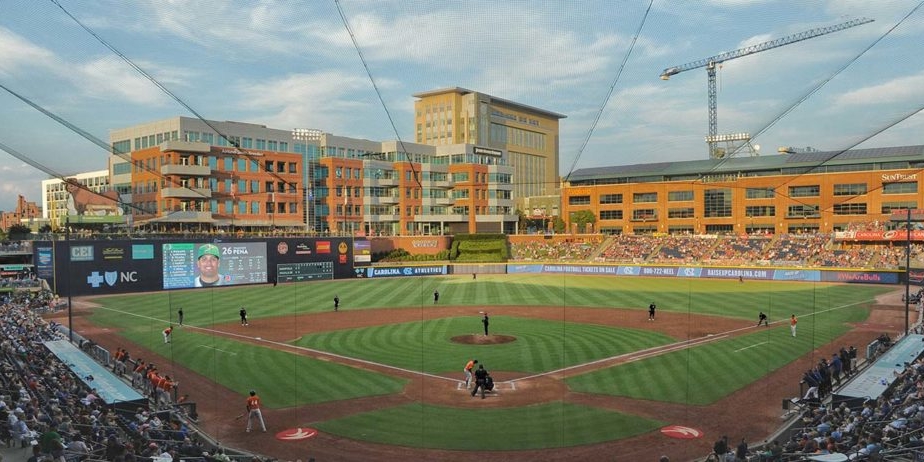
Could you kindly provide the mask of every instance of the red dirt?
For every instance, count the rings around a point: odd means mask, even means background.
[[[515,389],[507,382],[522,377],[519,373],[491,370],[499,391],[485,400],[472,400],[465,391],[458,388],[459,373],[440,378],[426,377],[328,355],[293,349],[289,351],[411,379],[401,394],[355,399],[284,409],[270,409],[265,414],[269,433],[244,433],[244,422],[234,420],[243,407],[244,397],[131,342],[112,331],[94,326],[86,318],[91,308],[89,303],[74,303],[73,328],[110,350],[120,346],[130,351],[133,357],[155,362],[161,370],[180,381],[181,390],[197,403],[200,429],[230,448],[239,448],[285,460],[352,461],[385,461],[432,460],[469,462],[475,458],[512,461],[643,460],[655,460],[663,454],[675,461],[693,460],[707,455],[714,440],[725,433],[734,441],[745,436],[753,445],[762,442],[782,424],[781,402],[798,394],[801,374],[823,356],[827,356],[842,346],[855,345],[860,349],[882,333],[904,331],[904,308],[898,292],[880,298],[869,319],[828,346],[823,346],[783,368],[709,406],[691,406],[570,392],[561,378],[624,362],[618,358],[546,376],[516,380]],[[559,400],[609,409],[703,430],[705,436],[697,439],[672,439],[656,431],[633,438],[585,446],[534,451],[491,452],[428,450],[382,445],[342,438],[321,432],[316,437],[296,442],[279,442],[272,437],[277,432],[351,414],[415,402],[462,407],[513,407]],[[424,308],[330,312],[254,320],[250,327],[232,323],[209,327],[237,335],[246,334],[251,342],[289,341],[302,335],[317,332],[462,315],[477,316],[475,307],[429,307]],[[740,329],[735,335],[750,332],[755,323],[693,314],[659,312],[657,322],[647,322],[647,308],[633,312],[571,307],[491,307],[492,315],[536,318],[655,330],[677,338],[690,340]],[[467,340],[485,342],[493,339],[474,334]]]

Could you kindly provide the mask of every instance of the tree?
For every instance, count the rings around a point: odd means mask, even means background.
[[[591,224],[596,222],[596,216],[589,210],[581,210],[571,213],[571,222],[577,225],[578,232],[582,233],[586,231],[587,224]]]
[[[517,208],[515,212],[518,217],[518,226],[519,232],[524,233],[528,228],[529,224],[528,222],[529,220],[525,212],[518,208]]]
[[[560,234],[565,232],[566,228],[566,224],[563,219],[559,216],[555,216],[553,220],[553,229],[555,233]]]
[[[9,240],[23,240],[28,238],[31,233],[31,229],[25,225],[19,224],[13,224],[8,228],[7,233]]]

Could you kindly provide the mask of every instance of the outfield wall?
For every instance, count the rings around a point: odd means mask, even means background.
[[[762,267],[718,267],[684,266],[632,265],[610,265],[550,264],[507,264],[507,273],[577,274],[606,275],[629,277],[641,276],[646,277],[710,278],[727,279],[793,281],[824,282],[853,282],[887,284],[897,284],[904,273],[897,271],[875,271],[859,270],[853,271],[818,269],[770,268]]]
[[[369,241],[346,238],[264,238],[260,239],[166,240],[147,239],[129,240],[104,240],[36,241],[33,246],[33,256],[38,276],[47,281],[54,292],[62,296],[96,295],[194,288],[199,272],[196,264],[199,251],[207,244],[213,244],[219,254],[219,272],[221,285],[238,285],[304,281],[318,279],[355,278],[354,263],[369,264]]]
[[[369,240],[349,238],[264,238],[260,239],[210,240],[106,240],[36,241],[32,247],[37,276],[47,281],[54,292],[62,296],[99,295],[193,288],[199,271],[196,265],[198,252],[207,244],[212,244],[220,253],[219,271],[222,285],[260,284],[328,279],[423,276],[457,274],[523,274],[527,273],[692,278],[893,284],[903,283],[905,273],[900,270],[807,269],[763,267],[722,267],[619,264],[544,263],[518,262],[502,264],[450,264],[446,262],[421,264],[371,265],[372,246]]]

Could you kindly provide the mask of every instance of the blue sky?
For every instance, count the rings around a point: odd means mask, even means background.
[[[707,105],[705,69],[693,69],[664,82],[658,78],[663,69],[810,29],[868,16],[875,22],[724,63],[718,73],[718,133],[757,132],[868,47],[919,5],[917,1],[891,0],[760,0],[654,1],[631,53],[630,48],[648,6],[648,1],[497,1],[387,0],[295,1],[163,0],[149,1],[5,0],[0,3],[0,83],[106,142],[110,130],[178,115],[193,116],[67,16],[62,7],[207,119],[253,122],[281,129],[309,127],[352,138],[413,140],[413,93],[457,85],[567,115],[561,125],[561,174],[575,168],[706,158]],[[924,114],[917,114],[896,124],[924,104],[924,7],[757,139],[762,155],[774,155],[778,146],[811,147],[824,150],[869,147],[922,144]],[[64,174],[105,168],[108,153],[0,89],[0,141],[48,169]],[[17,193],[38,202],[44,172],[0,151],[0,210],[12,210]],[[352,41],[357,42],[384,101],[383,108]],[[581,148],[599,112],[600,118],[585,147]],[[338,4],[353,33],[352,38],[345,28]]]

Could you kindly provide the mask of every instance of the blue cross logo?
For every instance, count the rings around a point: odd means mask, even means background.
[[[99,288],[104,281],[104,278],[99,272],[95,271],[90,274],[87,278],[87,282],[91,287],[95,288]]]

